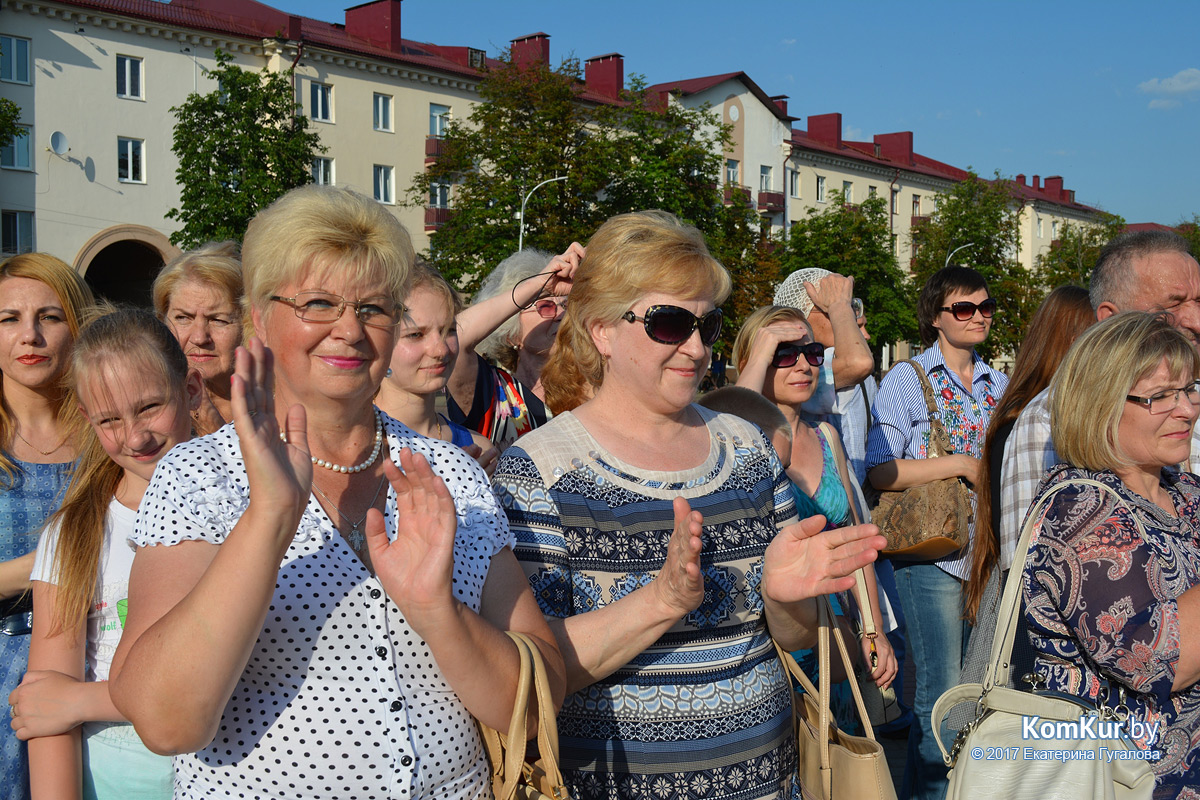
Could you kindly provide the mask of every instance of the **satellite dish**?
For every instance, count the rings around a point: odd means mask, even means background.
[[[60,131],[55,131],[50,138],[50,148],[56,155],[61,156],[65,155],[70,149],[68,139],[66,135]]]

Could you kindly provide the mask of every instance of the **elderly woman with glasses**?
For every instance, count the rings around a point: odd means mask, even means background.
[[[1096,324],[1077,339],[1051,384],[1051,429],[1056,451],[1064,463],[1052,469],[1039,488],[1038,499],[1057,489],[1037,521],[1023,570],[1025,613],[1041,688],[1073,695],[1095,704],[1126,705],[1130,719],[1157,727],[1136,744],[1161,755],[1154,762],[1156,798],[1196,797],[1200,779],[1200,531],[1200,483],[1194,475],[1177,470],[1187,460],[1200,402],[1200,360],[1190,340],[1160,315],[1126,311]],[[1081,478],[1099,482],[1102,486],[1077,483]]]
[[[345,189],[311,185],[293,190],[254,218],[244,238],[243,260],[249,311],[256,336],[237,356],[232,399],[234,426],[174,448],[159,464],[139,509],[124,635],[113,665],[112,698],[154,752],[181,754],[176,760],[176,799],[216,796],[342,798],[354,797],[474,798],[488,794],[491,776],[474,718],[501,729],[509,724],[519,672],[518,652],[503,630],[525,631],[538,640],[557,683],[563,662],[515,558],[509,528],[481,469],[463,450],[449,443],[416,435],[372,406],[392,354],[413,255],[408,233],[383,206]]]
[[[558,257],[539,250],[522,250],[503,260],[485,280],[472,305],[458,316],[458,340],[464,356],[457,360],[448,384],[447,412],[451,420],[490,439],[501,451],[521,435],[545,423],[552,414],[546,405],[540,376],[558,330],[571,288],[573,275],[585,252],[581,245],[574,243]]]
[[[559,716],[562,767],[575,798],[792,798],[797,764],[789,682],[769,638],[792,650],[816,641],[816,595],[849,588],[853,570],[870,562],[883,542],[872,525],[823,532],[821,519],[798,522],[789,482],[768,438],[752,424],[693,404],[723,320],[718,305],[730,294],[730,276],[708,251],[700,232],[663,211],[614,216],[596,232],[576,275],[569,308],[543,376],[548,401],[565,410],[508,449],[492,480],[518,540],[516,552],[567,661],[567,699]]]

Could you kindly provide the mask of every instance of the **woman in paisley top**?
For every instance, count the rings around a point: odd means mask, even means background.
[[[1160,316],[1129,311],[1107,319],[1083,334],[1069,353],[1052,384],[1051,429],[1057,453],[1066,463],[1054,468],[1043,482],[1038,496],[1080,478],[1099,481],[1112,491],[1081,484],[1061,489],[1051,499],[1033,536],[1023,575],[1025,615],[1045,688],[1073,695],[1115,707],[1123,699],[1133,719],[1158,728],[1137,743],[1162,755],[1154,764],[1156,798],[1200,798],[1200,578],[1200,481],[1175,467],[1187,460],[1200,402],[1200,359],[1188,338]]]
[[[990,368],[974,350],[989,334],[996,305],[980,272],[965,267],[949,266],[927,279],[918,299],[917,315],[921,342],[926,349],[913,359],[928,376],[942,423],[951,440],[951,454],[927,459],[931,427],[926,402],[916,372],[910,364],[898,364],[885,375],[876,396],[866,450],[867,477],[875,489],[897,491],[945,478],[961,478],[971,486],[977,478],[984,439],[991,414],[1008,383],[1006,375]],[[911,727],[902,796],[927,800],[941,800],[946,793],[946,770],[930,727],[931,710],[938,697],[958,681],[969,629],[962,617],[963,585],[970,573],[970,547],[932,561],[893,561],[897,590],[905,615],[916,679],[914,709],[919,724]]]
[[[517,539],[516,551],[567,660],[568,695],[559,719],[562,766],[576,800],[595,798],[787,798],[798,792],[789,685],[767,634],[789,649],[811,645],[816,636],[816,595],[850,588],[853,570],[869,562],[882,542],[873,525],[823,532],[821,518],[797,523],[789,482],[766,436],[747,422],[692,405],[722,323],[718,306],[730,293],[730,275],[709,253],[699,232],[663,211],[614,216],[595,233],[575,277],[571,301],[543,376],[548,392],[577,399],[565,411],[512,445],[502,457],[492,482]]]
[[[29,253],[11,257],[0,264],[0,498],[0,697],[7,698],[20,682],[27,665],[31,629],[30,575],[42,522],[60,503],[76,455],[73,431],[80,420],[62,382],[82,315],[93,302],[92,294],[80,276],[63,261],[45,253]],[[9,800],[29,797],[26,745],[17,739],[8,723],[0,726],[0,799]]]

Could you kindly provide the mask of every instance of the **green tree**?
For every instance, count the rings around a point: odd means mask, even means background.
[[[784,277],[801,268],[823,268],[855,279],[855,294],[863,299],[873,348],[916,337],[916,328],[914,294],[908,278],[898,265],[892,249],[886,200],[877,196],[857,206],[846,205],[841,194],[836,192],[823,210],[810,209],[806,217],[796,221],[788,234],[784,259]]]
[[[1035,274],[1036,282],[1047,291],[1063,284],[1072,284],[1087,288],[1090,281],[1090,276],[1102,248],[1124,229],[1125,221],[1122,217],[1110,214],[1103,214],[1096,223],[1064,223],[1058,239],[1051,243],[1050,249],[1038,256]]]
[[[437,161],[413,178],[405,204],[424,207],[438,187],[453,185],[453,212],[433,237],[429,255],[448,277],[471,291],[489,269],[517,249],[521,204],[527,193],[545,179],[566,175],[567,181],[548,184],[531,195],[525,210],[525,245],[558,252],[572,240],[585,241],[604,220],[617,213],[663,207],[709,234],[724,213],[717,184],[723,149],[729,144],[729,130],[718,125],[708,109],[687,109],[647,94],[643,78],[634,75],[619,104],[594,105],[581,100],[582,75],[578,61],[569,58],[555,69],[543,63],[516,65],[506,53],[498,66],[485,72],[479,86],[480,99],[468,118],[449,122]]]
[[[180,161],[175,177],[180,188],[180,205],[164,215],[182,221],[182,228],[171,236],[172,243],[187,249],[211,240],[241,239],[250,220],[257,212],[294,187],[310,182],[313,157],[325,150],[307,118],[300,114],[288,73],[254,72],[233,65],[231,56],[218,50],[215,54],[217,67],[204,73],[218,82],[218,87],[207,94],[191,93],[180,106],[170,109],[176,116],[172,149]]]
[[[1184,222],[1176,226],[1176,231],[1189,241],[1191,253],[1200,260],[1200,214],[1194,214],[1191,221]]]
[[[27,129],[18,125],[21,115],[21,107],[14,101],[7,98],[0,98],[0,147],[6,147],[13,143],[17,138],[28,134]],[[0,49],[0,57],[4,50]]]
[[[994,180],[982,179],[972,171],[969,176],[939,196],[937,208],[931,217],[915,226],[911,232],[913,282],[918,291],[932,274],[943,267],[950,253],[965,245],[970,245],[955,256],[952,263],[971,266],[984,275],[999,306],[989,339],[977,349],[986,360],[1000,354],[1014,354],[1024,336],[1026,326],[1042,295],[1026,269],[1016,259],[1020,244],[1019,219],[1022,206],[1010,183],[997,172]]]

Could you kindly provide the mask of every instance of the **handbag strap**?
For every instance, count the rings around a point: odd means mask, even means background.
[[[520,656],[521,670],[508,734],[505,744],[504,783],[497,795],[497,800],[510,800],[515,797],[523,774],[527,749],[527,715],[531,693],[536,695],[538,722],[538,746],[543,768],[552,787],[563,787],[564,783],[559,766],[559,745],[553,701],[546,668],[538,647],[526,634],[507,630],[507,634],[516,644]]]
[[[905,359],[896,363],[907,363],[912,367],[921,386],[931,429],[930,443],[932,446],[926,458],[950,454],[951,450],[949,436],[941,419],[941,413],[937,406],[932,387],[924,369],[919,363],[912,359]]]
[[[831,424],[822,421],[819,426],[834,456],[843,489],[846,494],[852,523],[856,526],[862,524],[857,502],[857,493],[851,483],[845,455],[838,436]],[[869,638],[874,638],[878,635],[876,625],[870,603],[864,568],[854,571],[856,586],[863,601],[859,603],[863,631],[863,635]]]
[[[1083,485],[1096,487],[1103,493],[1113,494],[1120,506],[1129,507],[1116,491],[1109,486],[1093,479],[1077,478],[1058,484],[1045,493],[1031,509],[1025,520],[1020,538],[1014,554],[1014,569],[1010,570],[999,609],[990,662],[984,677],[983,688],[984,695],[996,685],[1004,686],[1008,683],[1011,664],[1011,654],[1015,636],[1020,592],[1023,579],[1023,570],[1027,557],[1033,532],[1040,524],[1052,497],[1060,491],[1069,487]],[[1144,536],[1144,527],[1132,512],[1130,516],[1139,533]]]

